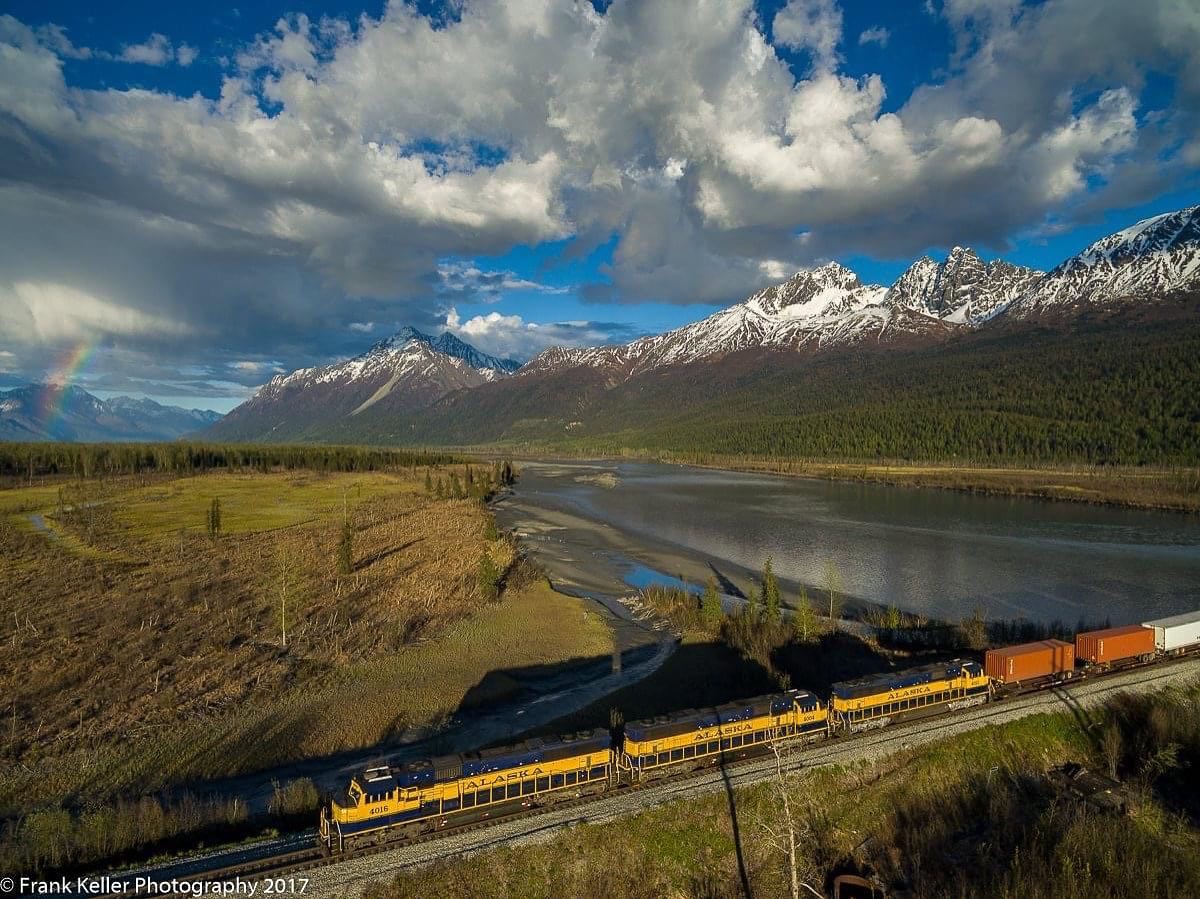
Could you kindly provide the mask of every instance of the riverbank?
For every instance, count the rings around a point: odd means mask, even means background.
[[[1195,514],[1200,512],[1200,469],[1077,468],[1027,468],[983,467],[930,463],[847,463],[798,460],[746,459],[730,458],[706,462],[670,462],[722,470],[836,481],[868,483],[910,488],[934,488],[987,496],[1015,497]]]
[[[527,553],[548,576],[555,590],[571,595],[585,596],[611,606],[613,600],[651,585],[684,586],[697,591],[711,577],[728,605],[740,603],[745,593],[761,578],[761,562],[750,567],[694,547],[640,533],[631,533],[609,524],[545,502],[539,490],[528,496],[518,490],[497,500],[493,510],[499,525],[513,534]],[[785,605],[793,602],[802,587],[815,597],[827,594],[827,585],[784,576],[779,579],[786,594]],[[844,615],[857,616],[880,607],[837,587],[837,602]],[[596,484],[597,474],[570,473],[579,466],[566,466],[560,471],[548,465],[537,473],[589,484]],[[606,472],[606,485],[620,482],[614,473]],[[617,645],[622,645],[620,628],[616,630]]]
[[[564,453],[560,450],[524,458],[542,461],[642,461],[736,472],[765,474],[821,480],[867,483],[910,488],[934,488],[986,496],[1015,497],[1195,514],[1200,513],[1200,467],[1166,468],[1073,465],[1069,466],[990,466],[961,463],[918,462],[898,460],[869,462],[634,451],[619,453]]]
[[[1196,514],[1200,511],[1200,469],[1076,468],[1026,468],[982,467],[929,463],[840,463],[799,460],[723,459],[709,461],[665,461],[714,469],[817,479],[871,483],[902,487],[946,489],[981,495],[1030,498]]]

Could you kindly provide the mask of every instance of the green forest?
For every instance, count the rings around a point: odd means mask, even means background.
[[[363,447],[305,445],[224,445],[176,442],[143,444],[0,443],[0,477],[29,478],[48,475],[66,475],[83,478],[161,472],[178,475],[217,470],[241,471],[306,470],[349,472],[382,470],[448,464],[459,461],[455,456],[445,453]]]

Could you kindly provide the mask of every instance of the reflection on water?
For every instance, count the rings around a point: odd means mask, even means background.
[[[975,496],[964,493],[794,479],[645,464],[596,464],[597,471],[616,471],[616,487],[578,480],[578,467],[526,465],[518,489],[524,498],[575,512],[644,538],[666,541],[755,570],[770,555],[779,576],[817,586],[825,585],[831,564],[846,593],[930,615],[958,617],[980,606],[988,616],[1067,621],[1111,619],[1116,625],[1200,608],[1200,522],[1190,516],[1036,500]]]

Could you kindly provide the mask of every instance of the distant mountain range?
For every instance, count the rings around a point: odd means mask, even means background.
[[[148,399],[137,399],[121,396],[103,401],[80,387],[40,384],[31,384],[0,392],[0,441],[137,442],[167,441],[208,428],[222,417],[219,413],[163,405]]]
[[[805,271],[693,324],[621,345],[548,349],[523,366],[483,354],[449,334],[434,338],[408,328],[348,362],[277,377],[208,432],[221,439],[460,443],[591,440],[590,446],[625,446],[724,397],[745,396],[740,405],[720,404],[707,416],[733,417],[753,403],[759,422],[789,412],[781,397],[819,372],[842,371],[822,382],[822,390],[846,393],[867,358],[880,371],[907,369],[919,380],[939,365],[942,354],[964,359],[959,379],[982,377],[968,361],[973,347],[986,345],[990,365],[997,346],[1022,346],[1038,334],[1046,352],[1069,353],[1073,333],[1085,328],[1104,346],[1122,337],[1122,329],[1145,327],[1157,317],[1177,318],[1186,328],[1197,323],[1186,298],[1200,287],[1200,206],[1145,220],[1103,239],[1046,273],[999,260],[985,263],[969,248],[956,247],[942,260],[917,259],[891,286],[864,284],[854,272],[836,263]],[[785,388],[749,385],[763,384],[783,372],[790,380]],[[1109,328],[1113,336],[1096,338],[1095,328]],[[1038,356],[1021,371],[1042,365]]]

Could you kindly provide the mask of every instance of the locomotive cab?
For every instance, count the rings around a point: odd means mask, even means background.
[[[344,794],[333,797],[327,809],[322,809],[320,820],[320,838],[328,849],[344,850],[346,837],[379,826],[396,815],[418,805],[417,789],[404,790],[398,786],[389,767],[368,768],[361,774],[354,776]]]

